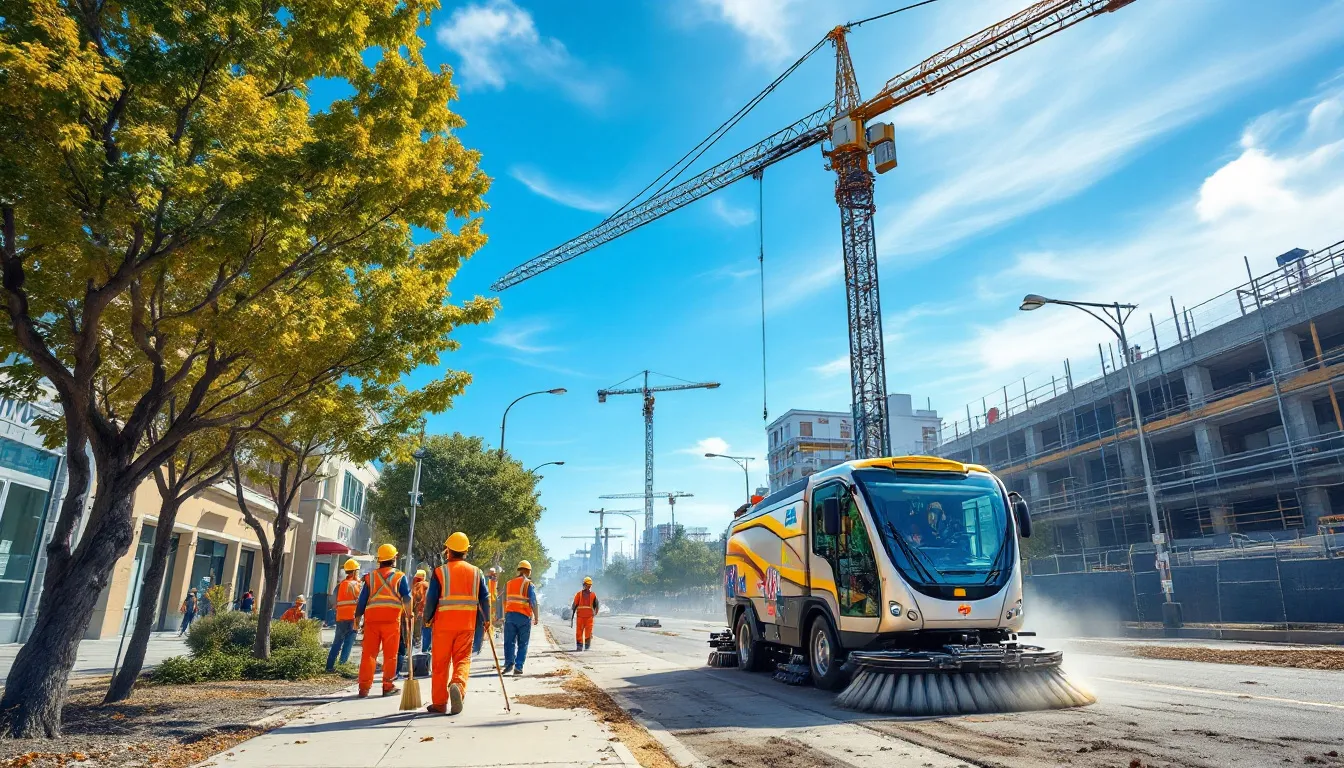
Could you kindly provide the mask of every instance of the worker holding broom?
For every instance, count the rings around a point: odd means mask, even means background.
[[[425,601],[426,623],[432,627],[431,678],[431,703],[427,708],[428,712],[455,715],[462,711],[470,667],[473,640],[478,620],[483,623],[485,632],[490,632],[490,597],[485,578],[479,569],[465,560],[470,543],[466,533],[454,532],[445,542],[445,563],[434,570]]]
[[[531,627],[539,623],[539,614],[534,586],[530,580],[531,563],[524,559],[517,566],[517,577],[506,583],[504,639],[504,663],[503,674],[522,675],[529,645]]]
[[[430,639],[424,619],[424,604],[428,589],[427,572],[423,569],[418,569],[415,574],[412,585],[412,601],[413,619],[412,642],[419,642],[422,651],[426,652],[430,651]]]
[[[372,686],[377,656],[382,653],[382,695],[386,697],[396,694],[397,654],[401,636],[403,613],[409,616],[411,605],[410,581],[393,565],[399,553],[393,544],[382,544],[377,551],[379,566],[365,577],[356,608],[356,617],[363,619],[364,633],[358,682],[360,699],[367,697]]]

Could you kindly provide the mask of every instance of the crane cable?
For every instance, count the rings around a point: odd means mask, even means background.
[[[764,169],[759,169],[753,174],[758,182],[758,227],[760,291],[761,325],[761,340],[763,416],[763,421],[768,421],[768,382],[766,348],[766,316],[764,262],[764,230],[763,183]]]
[[[880,14],[860,20],[855,22],[851,22],[845,25],[846,29],[853,29],[868,22],[877,20],[899,13],[937,2],[937,0],[923,0],[918,2]]]

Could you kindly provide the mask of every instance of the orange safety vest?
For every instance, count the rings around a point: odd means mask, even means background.
[[[435,570],[441,586],[441,590],[433,623],[446,629],[463,631],[475,629],[479,606],[479,586],[481,578],[479,569],[463,560],[452,560]]]
[[[531,582],[527,577],[519,576],[506,583],[506,594],[505,613],[519,613],[531,618],[533,614],[528,592]]]
[[[393,568],[379,568],[366,576],[369,593],[364,615],[365,620],[375,622],[399,620],[403,605],[398,588],[405,577],[403,573]]]
[[[353,621],[361,589],[359,579],[347,578],[338,583],[336,591],[335,617],[337,621]]]
[[[574,615],[578,618],[590,618],[594,616],[593,602],[595,598],[595,593],[590,590],[586,594],[582,591],[576,593],[575,600],[577,607]]]
[[[418,616],[424,613],[424,605],[429,587],[428,579],[421,579],[413,583],[412,588],[413,614]]]

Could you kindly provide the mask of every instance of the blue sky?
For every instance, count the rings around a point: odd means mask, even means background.
[[[1047,379],[1071,356],[1076,379],[1095,375],[1096,346],[1106,331],[1081,313],[1018,313],[1024,292],[1134,302],[1163,316],[1169,297],[1189,306],[1244,280],[1243,255],[1259,273],[1292,246],[1316,249],[1344,237],[1344,2],[1296,0],[1288,3],[1141,0],[1120,11],[1085,22],[943,90],[893,111],[900,168],[877,179],[877,225],[890,392],[909,392],[949,417],[1010,381]],[[463,346],[446,364],[472,372],[475,382],[450,412],[430,419],[430,431],[477,433],[497,445],[500,415],[510,400],[527,391],[566,386],[570,394],[527,399],[511,413],[507,447],[528,466],[563,459],[567,466],[544,469],[542,537],[557,558],[582,543],[558,538],[591,532],[598,506],[640,507],[640,502],[600,502],[599,493],[642,491],[642,420],[637,396],[597,403],[595,392],[646,368],[686,379],[719,381],[721,389],[667,394],[656,401],[656,486],[696,494],[678,506],[678,521],[721,529],[742,496],[742,473],[728,461],[703,459],[705,449],[753,455],[753,485],[766,483],[757,271],[757,185],[748,180],[502,294],[496,321],[456,333]],[[564,3],[489,0],[446,4],[425,34],[428,60],[455,68],[465,143],[483,151],[483,167],[494,179],[484,220],[490,241],[452,285],[457,299],[483,293],[506,270],[592,227],[725,119],[836,24],[889,10],[899,3],[747,0]],[[771,418],[793,407],[847,409],[849,400],[845,314],[833,180],[814,148],[769,169],[763,182]],[[849,38],[861,89],[870,96],[891,76],[1025,5],[1025,1],[945,0],[864,26]],[[824,48],[704,158],[715,162],[819,107],[832,97],[833,56]]]

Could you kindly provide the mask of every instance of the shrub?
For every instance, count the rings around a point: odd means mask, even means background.
[[[321,646],[313,647],[307,645],[274,650],[270,659],[246,659],[240,675],[243,679],[262,680],[300,680],[319,676],[324,672],[327,654]]]
[[[256,626],[255,619],[239,612],[225,611],[207,616],[194,622],[188,631],[186,642],[194,657],[212,653],[234,653],[251,651],[251,639],[242,645],[238,641],[240,634],[245,634],[250,623],[251,637],[255,637]]]
[[[161,684],[191,684],[204,682],[239,679],[244,670],[246,659],[238,656],[216,652],[212,652],[198,656],[181,656],[166,658],[152,673],[153,682]]]

